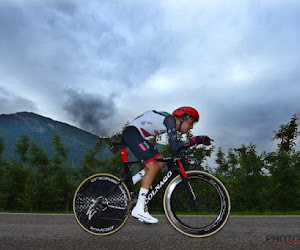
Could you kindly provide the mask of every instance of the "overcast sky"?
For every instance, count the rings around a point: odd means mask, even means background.
[[[154,1],[132,0],[101,0],[97,1],[59,0],[1,0],[0,8],[0,114],[8,114],[23,111],[29,111],[76,126],[98,135],[119,132],[124,124],[147,110],[152,109],[171,112],[177,107],[188,105],[197,108],[201,117],[193,131],[195,135],[203,134],[215,139],[214,145],[225,149],[236,147],[253,142],[261,150],[272,150],[277,142],[272,142],[273,131],[278,129],[280,124],[287,124],[294,113],[300,114],[300,1],[296,0],[231,0],[227,1],[207,0],[182,1],[174,0]]]

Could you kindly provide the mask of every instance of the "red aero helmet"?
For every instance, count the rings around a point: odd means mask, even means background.
[[[177,116],[180,117],[183,115],[187,115],[191,116],[196,119],[197,123],[199,120],[199,114],[197,110],[191,107],[185,106],[183,107],[181,107],[175,110],[172,114]]]

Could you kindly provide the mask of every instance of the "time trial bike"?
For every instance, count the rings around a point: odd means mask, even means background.
[[[185,171],[183,165],[186,164],[198,167],[200,163],[200,159],[191,156],[197,145],[191,147],[180,152],[179,157],[168,157],[161,159],[157,159],[157,161],[167,162],[167,170],[162,178],[150,188],[146,201],[147,205],[168,182],[163,199],[163,206],[165,214],[169,222],[176,230],[185,235],[192,237],[205,237],[213,235],[223,228],[229,217],[231,207],[229,194],[222,182],[210,173],[198,170]],[[75,217],[80,226],[86,231],[92,234],[104,236],[117,232],[125,223],[131,215],[131,211],[136,203],[137,195],[132,179],[131,166],[140,161],[129,161],[126,146],[122,143],[113,143],[111,148],[114,153],[121,152],[125,173],[124,178],[119,178],[113,175],[105,173],[99,173],[91,176],[84,180],[78,187],[75,193],[73,203],[73,208]]]

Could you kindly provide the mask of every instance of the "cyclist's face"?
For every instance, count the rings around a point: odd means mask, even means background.
[[[193,127],[195,123],[195,119],[192,117],[189,118],[182,123],[181,128],[182,129],[180,129],[182,133],[186,133],[193,128]]]

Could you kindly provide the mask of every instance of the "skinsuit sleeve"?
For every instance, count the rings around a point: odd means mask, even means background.
[[[181,142],[177,140],[176,123],[174,116],[170,115],[168,115],[164,120],[163,124],[166,126],[167,130],[168,139],[171,146],[174,151],[178,151],[180,149],[184,147],[188,147],[192,145],[196,144],[196,140],[195,142],[192,138],[185,142]]]

